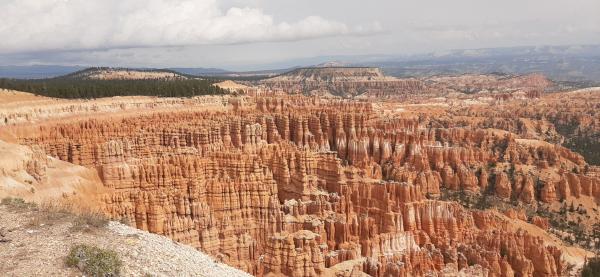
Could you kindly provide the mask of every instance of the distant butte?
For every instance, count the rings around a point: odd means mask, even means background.
[[[271,90],[277,90],[289,93],[349,98],[369,98],[407,100],[417,98],[430,98],[444,96],[452,92],[463,93],[499,92],[511,94],[519,91],[529,97],[537,97],[548,88],[555,85],[541,74],[534,74],[518,76],[506,75],[472,75],[450,76],[438,76],[418,78],[397,78],[384,75],[381,69],[373,67],[341,67],[316,67],[296,69],[278,76],[263,80],[259,83]]]

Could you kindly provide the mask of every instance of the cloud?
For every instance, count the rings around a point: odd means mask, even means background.
[[[317,16],[309,16],[295,22],[275,22],[273,16],[266,14],[261,9],[232,7],[226,11],[222,11],[215,0],[25,0],[2,0],[0,4],[0,37],[4,38],[0,46],[0,53],[10,53],[48,51],[70,51],[74,50],[146,47],[178,46],[264,42],[291,41],[343,35],[363,35],[381,31],[381,26],[376,23],[365,26],[351,26]]]

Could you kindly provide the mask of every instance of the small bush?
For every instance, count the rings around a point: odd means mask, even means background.
[[[581,275],[583,277],[600,277],[600,257],[596,257],[589,259],[585,264],[582,270]]]
[[[507,257],[508,255],[508,249],[503,245],[502,247],[501,245],[500,252],[501,257]]]
[[[21,198],[6,197],[6,198],[1,199],[0,204],[7,206],[9,209],[16,210],[25,210],[27,209],[36,207],[35,203],[30,203],[26,202]]]
[[[92,276],[99,277],[110,277],[119,275],[122,262],[115,251],[103,249],[93,246],[83,244],[79,244],[72,247],[69,254],[66,259],[66,265],[70,267],[76,267],[83,272]]]

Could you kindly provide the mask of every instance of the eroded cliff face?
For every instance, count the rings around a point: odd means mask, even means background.
[[[0,140],[0,199],[7,197],[18,197],[30,201],[43,202],[49,200],[62,199],[74,208],[100,207],[99,196],[106,191],[95,169],[76,165],[49,156],[40,148],[36,146],[30,147],[7,142]]]
[[[381,69],[372,67],[316,67],[312,68],[301,68],[258,82],[267,91],[280,91],[286,93],[337,97],[381,100],[386,99],[409,101],[461,95],[467,97],[473,94],[484,94],[489,97],[506,100],[516,98],[539,98],[546,92],[555,87],[554,83],[541,74],[531,74],[518,76],[497,74],[485,75],[468,74],[457,76],[438,76],[414,78],[397,78],[384,75]]]
[[[227,109],[204,111],[181,109],[125,116],[49,122],[35,126],[12,127],[19,143],[38,147],[47,154],[58,159],[97,170],[103,184],[109,191],[101,195],[103,212],[140,229],[163,235],[198,248],[229,264],[256,275],[319,276],[323,275],[354,276],[359,272],[375,276],[410,276],[470,274],[484,276],[559,276],[576,257],[541,228],[549,228],[542,217],[512,212],[505,215],[485,205],[485,199],[471,205],[446,197],[450,191],[529,205],[559,205],[563,199],[600,199],[600,176],[582,170],[587,164],[581,156],[561,146],[523,137],[507,131],[460,126],[441,126],[455,121],[441,122],[419,113],[399,113],[389,117],[372,103],[293,96],[231,99]]]

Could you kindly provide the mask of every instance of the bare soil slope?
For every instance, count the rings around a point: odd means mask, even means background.
[[[17,209],[4,205],[0,205],[0,259],[0,271],[3,276],[82,276],[78,269],[66,267],[65,259],[71,247],[76,244],[94,245],[99,247],[116,251],[123,263],[121,271],[121,276],[250,276],[249,274],[217,262],[212,258],[191,247],[174,242],[163,236],[152,234],[115,222],[110,222],[105,226],[83,226],[79,217],[59,211],[48,211],[29,208]]]

